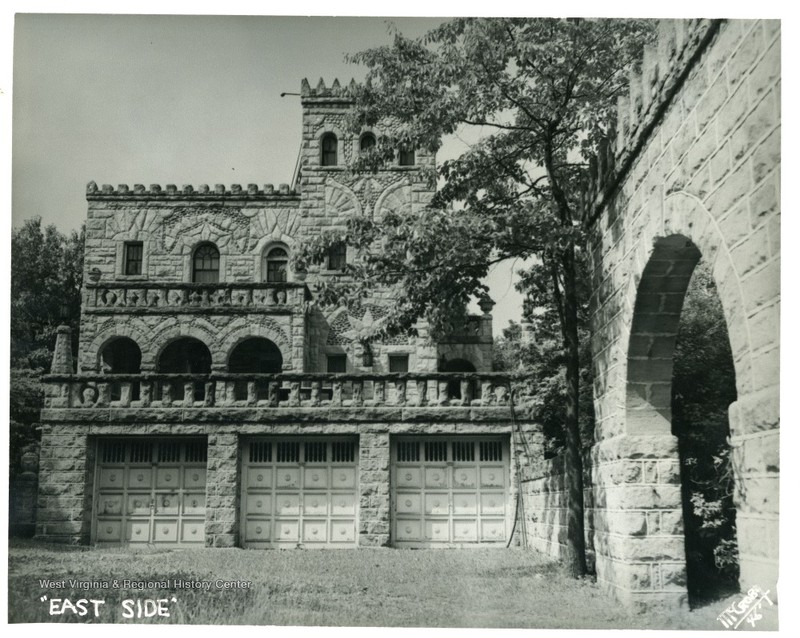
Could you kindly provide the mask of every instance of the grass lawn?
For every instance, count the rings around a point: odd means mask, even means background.
[[[263,551],[232,549],[161,550],[97,549],[45,545],[28,541],[12,541],[9,551],[9,622],[147,622],[141,619],[125,620],[121,603],[123,599],[176,598],[167,605],[171,616],[148,619],[160,623],[279,625],[566,628],[723,629],[715,617],[738,596],[692,611],[656,611],[630,616],[603,594],[592,580],[575,581],[561,574],[557,564],[532,552],[520,550],[413,550],[379,549],[312,551]],[[251,589],[230,590],[108,589],[42,588],[39,579],[64,580],[69,578],[94,581],[135,580],[252,581]],[[98,618],[76,616],[72,612],[50,617],[44,596],[61,599],[105,599]],[[757,629],[777,629],[777,608],[766,609]]]

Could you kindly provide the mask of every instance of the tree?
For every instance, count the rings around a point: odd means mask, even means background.
[[[456,134],[469,139],[474,128],[482,137],[457,158],[442,163],[431,179],[442,183],[429,206],[411,216],[387,215],[379,223],[367,218],[353,218],[344,237],[325,233],[307,246],[302,258],[320,262],[330,242],[344,239],[360,250],[362,260],[348,271],[355,285],[348,288],[348,296],[375,285],[392,288],[398,299],[385,325],[388,331],[410,329],[419,316],[429,320],[433,335],[444,333],[456,326],[467,302],[488,290],[482,281],[492,263],[510,258],[538,256],[539,262],[526,274],[530,292],[544,298],[557,317],[565,371],[565,438],[568,475],[568,567],[576,577],[586,572],[583,525],[583,504],[579,425],[581,352],[579,334],[579,317],[583,303],[577,274],[585,240],[578,203],[579,186],[587,173],[589,157],[604,137],[618,96],[626,89],[629,65],[641,58],[643,44],[654,37],[654,22],[627,20],[460,18],[443,24],[422,38],[409,39],[396,32],[392,44],[354,54],[350,60],[367,66],[366,82],[355,90],[356,105],[349,123],[353,131],[388,122],[374,149],[360,157],[351,168],[357,171],[374,170],[383,162],[392,160],[399,149],[423,148],[435,153],[445,137]],[[322,289],[324,301],[337,298],[332,285]]]
[[[564,351],[557,324],[548,325],[542,316],[537,316],[533,322],[534,339],[528,340],[522,339],[522,325],[512,321],[503,331],[501,336],[495,338],[494,349],[493,370],[506,372],[523,371],[530,374],[527,402],[531,417],[541,426],[544,437],[544,458],[552,458],[563,452],[566,443],[563,424],[566,416],[566,390],[564,370]],[[589,332],[586,325],[582,325],[579,332],[581,355],[579,421],[581,449],[584,453],[593,443],[594,417],[590,345]]]
[[[10,426],[11,430],[11,472],[15,471],[19,450],[38,439],[36,430],[43,401],[43,392],[40,375],[49,371],[57,327],[65,322],[72,327],[74,341],[73,348],[77,346],[78,329],[80,317],[80,294],[83,266],[84,228],[65,237],[52,224],[43,229],[39,216],[25,221],[21,227],[12,231],[11,320]]]

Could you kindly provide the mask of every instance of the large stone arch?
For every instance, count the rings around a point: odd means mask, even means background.
[[[632,434],[670,434],[672,355],[686,291],[697,263],[702,259],[711,264],[727,325],[736,373],[737,391],[740,396],[751,392],[753,370],[748,326],[739,278],[731,258],[730,247],[711,213],[696,196],[683,192],[674,192],[664,197],[662,214],[652,215],[646,225],[631,230],[647,253],[641,250],[633,251],[629,260],[630,285],[625,287],[626,293],[622,322],[627,332],[619,342],[628,347],[625,353],[626,371],[626,432]]]
[[[736,375],[737,399],[729,408],[742,588],[762,581],[765,588],[775,585],[775,570],[766,559],[763,538],[775,538],[777,515],[777,394],[758,386],[759,369],[769,377],[770,360],[760,361],[753,343],[752,317],[757,304],[747,297],[753,293],[742,282],[742,267],[734,256],[733,241],[719,221],[729,211],[709,209],[700,198],[686,191],[655,189],[641,206],[630,210],[612,240],[625,251],[609,251],[596,266],[596,278],[594,362],[596,381],[597,443],[592,450],[595,541],[598,580],[624,600],[640,603],[644,599],[685,599],[687,586],[678,444],[671,427],[671,398],[673,351],[685,295],[693,271],[701,258],[710,263],[727,325]],[[763,422],[765,433],[755,431]],[[764,472],[775,472],[774,477],[764,477]]]
[[[635,606],[686,600],[686,576],[677,439],[671,433],[671,377],[673,337],[689,277],[699,256],[710,264],[727,325],[736,376],[737,399],[729,408],[731,457],[735,476],[736,521],[741,589],[756,585],[774,592],[778,571],[780,232],[780,26],[777,21],[732,21],[666,22],[659,36],[659,51],[668,51],[675,43],[674,33],[695,29],[707,37],[681,40],[681,62],[668,64],[658,55],[645,58],[645,87],[633,82],[631,92],[619,102],[616,143],[598,165],[599,192],[584,193],[591,229],[589,246],[593,276],[592,314],[595,424],[595,443],[591,450],[590,535],[595,550],[597,581],[618,599]]]

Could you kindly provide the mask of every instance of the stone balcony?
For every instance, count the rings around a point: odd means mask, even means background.
[[[195,313],[244,314],[286,314],[302,311],[305,302],[311,299],[310,291],[304,283],[220,283],[216,284],[135,282],[115,281],[100,283],[86,283],[83,308],[85,314],[191,314]]]
[[[42,420],[49,422],[173,422],[178,421],[229,422],[239,419],[249,421],[286,421],[293,419],[308,421],[432,420],[491,421],[515,417],[515,407],[523,415],[528,377],[501,373],[431,373],[348,374],[316,373],[245,374],[222,373],[200,374],[53,374],[45,376],[46,394]]]

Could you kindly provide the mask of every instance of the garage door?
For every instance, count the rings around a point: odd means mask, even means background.
[[[113,543],[181,545],[204,544],[207,442],[203,439],[108,439],[99,442],[95,481],[95,505],[93,513],[93,539],[98,544]]]
[[[466,438],[452,439],[427,438],[423,439],[397,439],[392,442],[392,477],[393,541],[395,546],[406,547],[467,546],[486,544],[504,544],[507,540],[508,487],[509,459],[507,440]]]
[[[349,547],[357,545],[358,465],[358,444],[356,439],[295,438],[291,439],[257,439],[246,442],[244,452],[242,515],[245,547]]]

